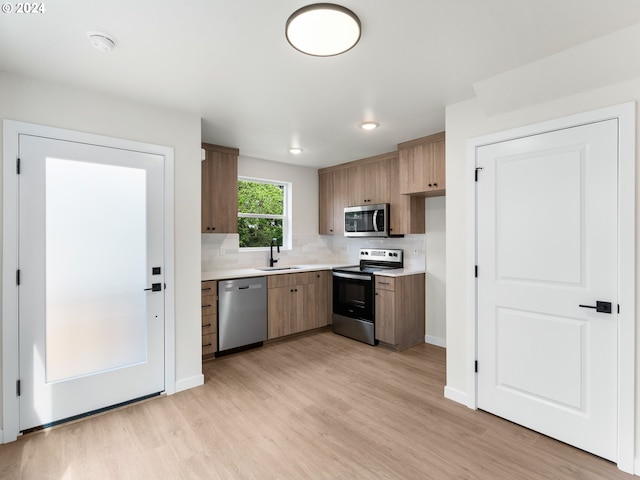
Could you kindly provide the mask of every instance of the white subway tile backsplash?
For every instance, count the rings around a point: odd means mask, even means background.
[[[409,268],[425,269],[425,235],[408,235],[402,238],[388,238],[384,239],[372,238],[348,238],[339,236],[311,235],[299,235],[293,234],[293,246],[291,250],[283,250],[277,255],[280,259],[278,265],[312,264],[319,263],[349,263],[356,264],[358,260],[358,252],[360,248],[390,248],[403,249],[405,266]],[[259,266],[268,266],[269,256],[269,250],[259,251],[240,251],[238,234],[201,234],[202,256],[202,271],[207,272],[235,268],[249,268]]]

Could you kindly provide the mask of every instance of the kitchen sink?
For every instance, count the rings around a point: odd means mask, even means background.
[[[273,271],[288,270],[292,270],[300,268],[301,267],[293,266],[283,266],[281,267],[270,267],[258,268],[255,270],[264,271]]]

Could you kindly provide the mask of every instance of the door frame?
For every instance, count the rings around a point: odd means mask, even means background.
[[[164,156],[164,262],[166,287],[164,291],[165,324],[164,333],[164,362],[165,394],[175,394],[175,328],[174,307],[175,303],[174,268],[174,149],[170,147],[99,135],[3,119],[2,200],[2,356],[2,408],[3,430],[0,430],[0,443],[7,443],[16,440],[19,435],[19,400],[15,390],[19,376],[18,299],[18,288],[16,284],[16,273],[18,266],[18,181],[16,173],[16,161],[18,157],[19,135],[24,134],[152,154]]]
[[[472,193],[467,198],[467,256],[470,260],[466,277],[468,297],[467,306],[467,384],[468,388],[467,407],[477,410],[477,381],[476,364],[478,348],[477,339],[478,321],[477,317],[478,295],[475,267],[477,263],[477,220],[476,155],[479,147],[610,119],[619,119],[618,144],[618,300],[620,305],[618,339],[618,401],[617,424],[618,446],[617,465],[619,469],[634,474],[635,436],[635,355],[636,351],[635,328],[636,307],[635,302],[635,180],[635,101],[605,108],[469,139],[467,145],[467,191]]]

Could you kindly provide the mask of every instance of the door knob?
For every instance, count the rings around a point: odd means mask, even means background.
[[[612,312],[612,306],[611,302],[596,301],[596,306],[583,305],[579,305],[579,307],[584,308],[595,309],[597,312],[611,314]]]
[[[144,291],[151,291],[155,292],[163,290],[162,289],[161,283],[155,283],[149,288],[145,288]]]

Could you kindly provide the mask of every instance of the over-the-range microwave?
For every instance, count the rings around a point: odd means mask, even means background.
[[[347,237],[388,237],[389,233],[389,204],[372,204],[370,205],[365,205],[345,207],[344,212],[344,235]]]

